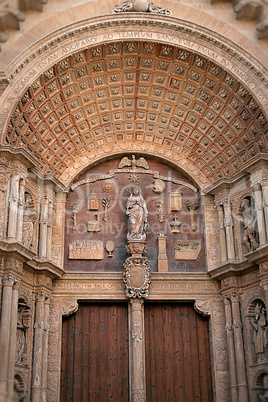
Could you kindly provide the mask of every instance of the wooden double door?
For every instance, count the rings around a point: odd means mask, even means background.
[[[81,303],[77,313],[63,320],[62,345],[61,402],[69,401],[80,402],[111,401],[124,402],[129,401],[129,348],[128,307],[127,303]],[[145,332],[146,401],[156,402],[173,401],[212,401],[211,362],[210,358],[208,320],[196,313],[191,304],[168,303],[145,303],[144,316]]]

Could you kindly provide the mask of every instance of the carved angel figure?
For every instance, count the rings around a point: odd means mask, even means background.
[[[243,209],[242,216],[242,223],[244,227],[244,230],[243,239],[249,251],[250,252],[255,250],[258,248],[258,244],[255,238],[255,234],[256,216],[251,206],[250,207],[250,203],[249,199],[245,198],[244,198],[241,203],[241,208]]]
[[[128,240],[140,240],[145,241],[146,237],[147,220],[148,212],[145,200],[144,199],[141,194],[140,188],[137,186],[132,186],[130,195],[127,201],[126,208],[127,208],[126,213],[128,215],[130,224],[130,231],[127,235]]]
[[[253,342],[255,346],[255,350],[257,357],[257,362],[264,360],[264,355],[266,343],[265,335],[266,319],[265,315],[265,311],[262,307],[262,310],[258,304],[257,304],[255,308],[255,318],[251,320],[252,327],[254,328],[254,333]]]
[[[135,155],[132,155],[132,159],[127,158],[129,157],[125,157],[120,161],[119,165],[119,169],[120,169],[126,166],[131,166],[132,168],[132,170],[136,170],[137,167],[141,167],[145,169],[149,169],[149,166],[145,159],[142,157],[136,160]]]

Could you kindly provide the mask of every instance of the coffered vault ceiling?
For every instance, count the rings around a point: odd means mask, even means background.
[[[259,153],[267,152],[267,141],[266,136],[268,125],[260,106],[243,85],[234,77],[212,62],[193,53],[176,47],[148,42],[129,41],[108,44],[88,49],[75,54],[61,61],[41,75],[27,90],[19,101],[11,117],[4,142],[15,147],[23,147],[39,160],[41,170],[45,173],[51,173],[58,177],[79,157],[107,144],[113,145],[118,141],[131,141],[157,144],[167,150],[172,149],[195,164],[207,178],[213,181],[223,177],[229,177],[239,171],[240,165]]]

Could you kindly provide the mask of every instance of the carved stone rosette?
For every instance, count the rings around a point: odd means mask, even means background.
[[[126,259],[124,265],[123,282],[125,285],[125,293],[127,297],[132,298],[147,298],[149,295],[149,286],[151,281],[150,278],[150,268],[151,264],[147,257],[130,257]]]

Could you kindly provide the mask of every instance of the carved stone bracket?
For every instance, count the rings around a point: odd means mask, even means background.
[[[200,314],[204,316],[210,316],[211,314],[210,301],[208,300],[195,300],[194,307],[195,311]]]
[[[127,297],[132,298],[147,298],[149,295],[149,286],[151,281],[150,278],[150,268],[151,264],[149,260],[145,257],[141,257],[137,258],[133,257],[126,258],[124,265],[123,282],[125,285],[125,293]]]
[[[133,3],[128,0],[127,0],[122,3],[123,4],[117,5],[116,5],[114,9],[112,11],[113,13],[130,12],[149,12],[162,15],[171,16],[172,12],[169,10],[159,6],[154,5],[154,3],[150,3],[150,4],[145,0],[135,0],[134,3]]]
[[[63,300],[62,305],[62,315],[65,317],[67,317],[71,315],[72,314],[76,313],[78,310],[79,306],[76,300]]]

